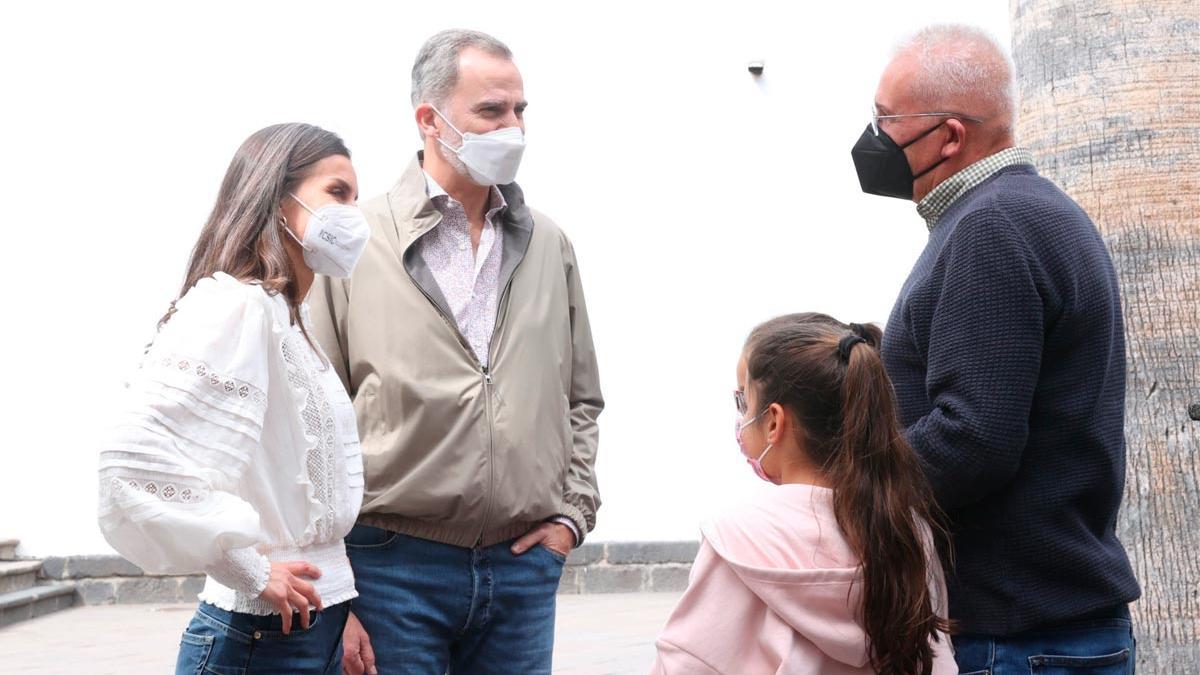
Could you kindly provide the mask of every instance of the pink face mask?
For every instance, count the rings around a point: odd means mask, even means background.
[[[763,459],[773,446],[769,443],[762,453],[756,458],[750,457],[746,457],[746,461],[752,468],[757,476],[763,480],[777,485],[781,482],[773,478],[768,475],[763,468],[761,463]],[[739,415],[735,423],[735,437],[744,457],[747,453],[742,439],[742,433],[744,429],[757,421],[766,411],[764,408],[764,411],[750,420],[743,422],[741,420],[741,415]]]

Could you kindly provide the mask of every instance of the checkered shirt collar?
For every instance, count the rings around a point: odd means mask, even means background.
[[[959,171],[938,185],[918,203],[917,209],[931,231],[935,228],[942,216],[954,202],[967,192],[1003,168],[1021,164],[1034,165],[1032,154],[1024,148],[1010,147],[978,161]]]

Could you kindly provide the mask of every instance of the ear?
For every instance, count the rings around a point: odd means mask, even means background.
[[[943,159],[950,159],[960,153],[965,146],[968,131],[966,125],[960,120],[956,118],[949,118],[945,124],[946,128],[951,132],[948,140],[942,147],[940,155]]]
[[[422,103],[416,107],[414,112],[416,122],[424,137],[437,136],[438,134],[436,123],[437,116],[430,104],[426,103]]]
[[[767,423],[765,434],[765,438],[768,443],[777,446],[783,442],[783,440],[790,432],[791,421],[788,416],[786,409],[782,407],[779,403],[774,403],[767,407],[767,412],[764,416]]]

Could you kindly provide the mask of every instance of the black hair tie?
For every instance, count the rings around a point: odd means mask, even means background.
[[[848,325],[852,332],[865,340],[869,343],[872,339],[871,333],[865,325],[857,323],[852,323]]]
[[[851,352],[855,345],[859,343],[865,343],[868,341],[861,336],[856,334],[848,334],[839,341],[838,348],[838,354],[843,361],[848,362],[850,357]]]

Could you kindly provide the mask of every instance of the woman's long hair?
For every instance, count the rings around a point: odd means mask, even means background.
[[[874,325],[843,324],[823,314],[796,314],[776,318],[757,327],[747,340],[746,349],[749,382],[763,405],[777,402],[797,418],[799,440],[832,488],[836,520],[861,562],[864,586],[861,618],[870,641],[871,666],[885,675],[908,675],[932,672],[932,641],[949,628],[947,620],[939,616],[930,588],[937,549],[948,550],[932,493],[915,454],[902,435],[891,385],[879,354],[881,331]]]
[[[237,150],[225,174],[214,206],[192,250],[185,279],[179,294],[159,323],[160,328],[172,317],[177,301],[202,279],[221,271],[243,282],[258,282],[270,294],[283,293],[289,305],[291,322],[304,328],[299,316],[300,298],[298,278],[284,245],[282,202],[308,175],[314,165],[329,156],[339,155],[350,158],[349,151],[337,135],[313,125],[298,123],[271,125],[252,134]]]

